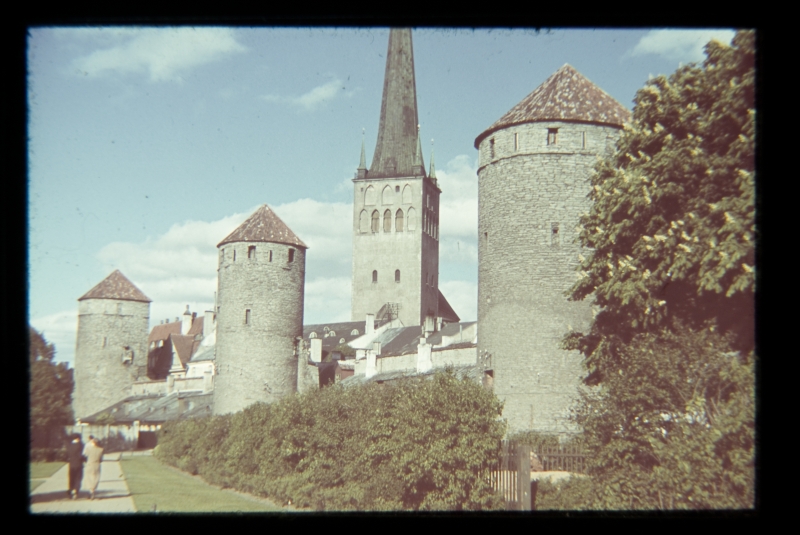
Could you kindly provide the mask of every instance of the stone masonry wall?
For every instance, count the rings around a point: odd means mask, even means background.
[[[589,210],[589,179],[598,156],[612,150],[620,130],[609,126],[562,122],[541,122],[514,126],[496,132],[480,143],[479,190],[479,257],[478,350],[491,353],[494,372],[494,392],[505,402],[504,417],[508,419],[510,431],[525,429],[561,433],[575,430],[568,418],[583,372],[580,353],[559,350],[559,342],[569,330],[586,330],[593,315],[589,302],[568,302],[564,294],[575,281],[580,246],[575,242],[579,216]],[[548,145],[549,128],[558,128],[556,143]]]
[[[430,226],[426,232],[425,223],[429,217],[438,221],[438,192],[429,181],[420,177],[391,179],[354,179],[353,266],[352,321],[363,321],[367,313],[376,314],[386,302],[400,303],[400,319],[405,326],[420,325],[422,309],[437,311],[438,298],[435,285],[427,286],[426,274],[430,273],[438,285],[438,241],[433,234],[439,230]],[[384,230],[384,214],[388,209],[391,215],[391,223],[389,232]],[[377,233],[372,230],[372,215],[376,210],[379,216]],[[397,219],[398,210],[402,210],[403,216],[402,230],[398,230]],[[431,207],[426,206],[426,194],[431,196]],[[400,282],[395,281],[395,270],[400,270]],[[377,282],[373,282],[373,271],[377,271]]]
[[[219,251],[216,357],[216,370],[213,414],[222,414],[239,411],[256,402],[272,402],[297,391],[297,370],[296,341],[302,334],[305,264],[305,250],[283,244],[259,242],[253,243],[237,242],[223,245]],[[255,245],[255,253],[252,258],[248,258],[248,249]],[[294,251],[294,261],[288,262],[290,249]],[[250,310],[249,322],[246,310]]]
[[[74,367],[75,388],[73,396],[73,407],[77,418],[87,417],[129,396],[135,380],[146,377],[147,357],[147,344],[149,325],[149,303],[108,299],[88,299],[79,301],[78,327]],[[125,350],[124,346],[129,346],[132,353]],[[123,357],[133,356],[131,362]]]

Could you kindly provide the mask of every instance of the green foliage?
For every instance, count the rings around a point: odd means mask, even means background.
[[[575,418],[584,430],[591,479],[543,485],[540,491],[548,507],[611,509],[669,509],[748,508],[754,505],[754,398],[755,184],[754,31],[739,31],[730,47],[713,41],[707,45],[705,63],[682,67],[669,77],[656,77],[637,93],[632,124],[626,126],[614,156],[598,163],[592,182],[592,210],[581,219],[580,243],[593,253],[581,260],[579,280],[569,292],[573,301],[591,297],[599,310],[588,332],[567,334],[562,346],[580,350],[586,357],[588,390]]]
[[[38,442],[37,438],[43,440],[47,446],[53,446],[45,440],[52,436],[61,436],[63,426],[74,423],[71,400],[74,383],[71,370],[63,363],[54,363],[55,351],[53,344],[48,343],[40,333],[29,326],[30,414],[31,437]]]
[[[372,384],[347,389],[337,386],[286,398],[272,405],[256,404],[237,414],[168,424],[162,428],[156,455],[163,461],[204,477],[207,481],[304,507],[322,510],[431,510],[490,509],[503,505],[484,477],[487,463],[496,458],[505,427],[499,419],[503,405],[488,391],[468,380],[459,380],[451,373],[439,373],[428,380],[412,379],[389,385]]]

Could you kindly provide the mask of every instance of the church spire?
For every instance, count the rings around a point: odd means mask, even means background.
[[[422,155],[421,139],[419,129],[420,131],[420,126],[418,123],[417,128],[417,140],[415,156],[414,161],[413,172],[414,176],[424,176],[425,172],[424,167],[424,163]]]
[[[367,169],[366,168],[365,146],[364,137],[364,130],[362,127],[362,142],[360,159],[360,163],[357,169],[357,178],[361,179],[366,178]]]
[[[417,161],[416,149],[419,143],[417,128],[418,122],[411,28],[390,29],[379,129],[376,146],[369,172],[370,178],[411,176],[415,174],[413,169]]]
[[[436,179],[435,167],[434,158],[434,149],[433,145],[434,141],[432,138],[431,143],[431,155],[429,177],[435,181]]]

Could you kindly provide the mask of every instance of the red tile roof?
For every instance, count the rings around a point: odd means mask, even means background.
[[[89,299],[112,299],[145,302],[149,303],[151,300],[118,270],[116,270],[88,292],[78,299],[79,301]]]
[[[218,247],[226,243],[239,242],[264,242],[281,243],[304,248],[308,248],[278,216],[265,204],[261,207],[235,230],[218,244]]]
[[[182,364],[186,365],[191,358],[195,342],[193,336],[188,335],[172,334],[171,338],[174,350],[176,351]]]
[[[180,334],[181,328],[181,322],[174,322],[170,323],[161,324],[154,326],[150,333],[148,340],[148,343],[160,340],[167,340],[171,334]]]
[[[631,120],[631,112],[621,104],[566,63],[531,93],[475,139],[475,148],[479,148],[480,141],[495,131],[515,124],[551,120],[576,121],[606,124],[620,127]]]

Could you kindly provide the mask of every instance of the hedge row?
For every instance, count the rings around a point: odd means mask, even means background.
[[[299,506],[322,510],[478,510],[502,508],[502,501],[487,483],[485,468],[497,456],[506,425],[500,420],[502,405],[493,394],[470,380],[459,380],[451,372],[442,372],[426,379],[408,379],[385,385],[373,384],[345,389],[338,385],[287,398],[271,405],[257,404],[235,414],[164,424],[155,453],[162,461],[204,478],[208,482]]]

